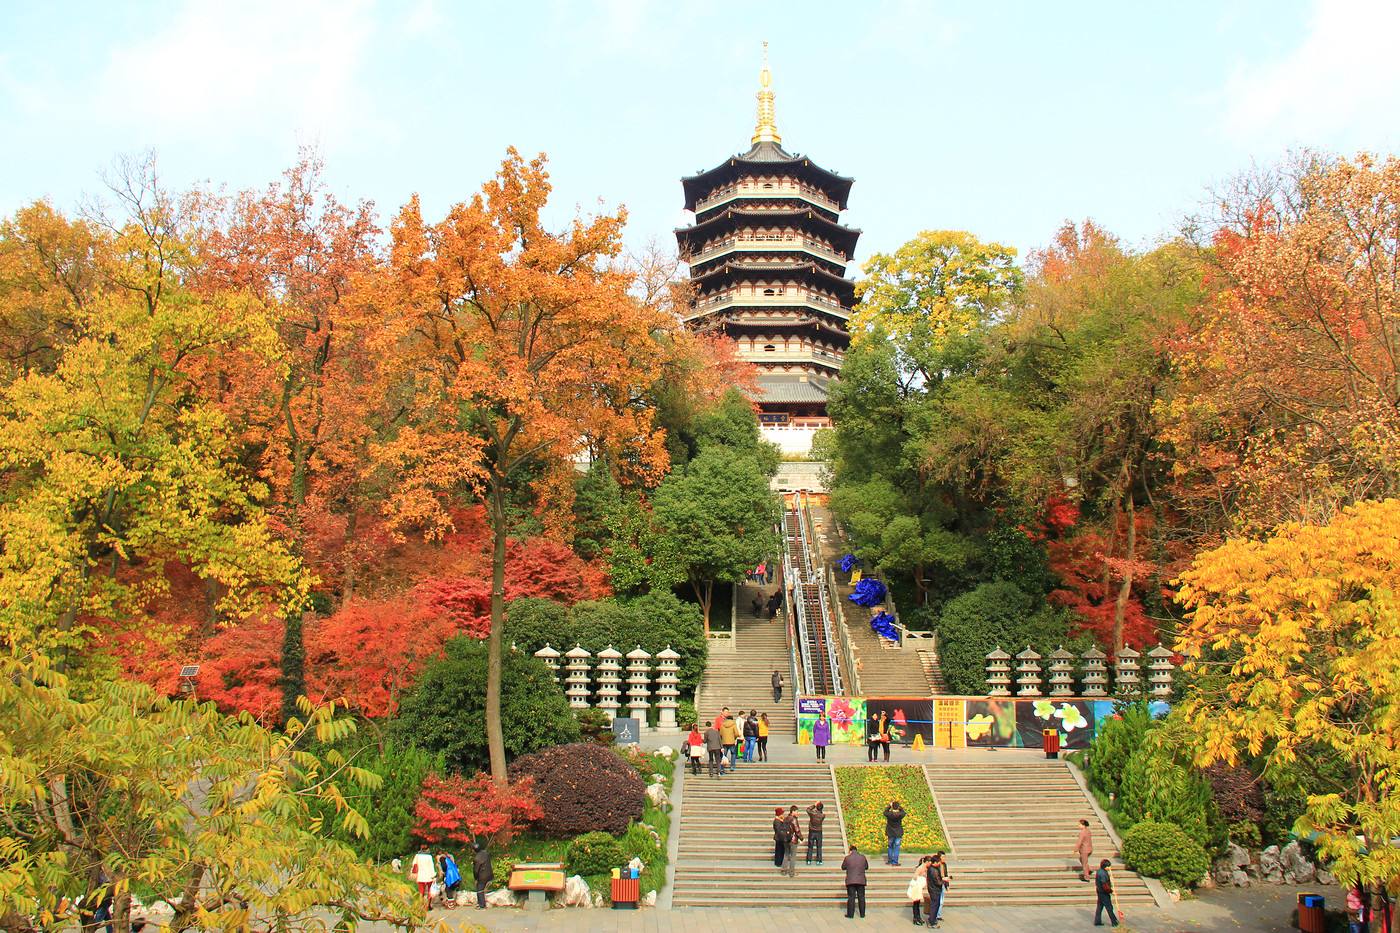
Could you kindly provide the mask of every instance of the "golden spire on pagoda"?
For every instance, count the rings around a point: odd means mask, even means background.
[[[755,131],[751,141],[755,144],[762,142],[782,143],[776,128],[775,121],[774,92],[771,87],[772,80],[768,63],[767,50],[768,43],[763,41],[763,64],[760,74],[760,88],[757,94],[757,121]]]

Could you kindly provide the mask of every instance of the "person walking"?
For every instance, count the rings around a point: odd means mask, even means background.
[[[788,827],[787,840],[784,847],[783,873],[789,877],[795,877],[795,852],[796,844],[802,840],[802,835],[796,805],[791,805],[786,817]]]
[[[752,598],[751,605],[752,613],[755,618],[761,617],[764,609],[764,603],[762,597],[761,591]]]
[[[883,814],[886,820],[886,833],[888,842],[887,859],[887,864],[898,867],[903,833],[902,825],[906,812],[898,800],[894,800],[884,809]]]
[[[864,855],[858,851],[855,845],[851,845],[841,865],[844,872],[847,892],[846,915],[848,919],[853,918],[858,903],[860,917],[864,918],[866,914],[866,892],[868,861]]]
[[[713,721],[707,721],[707,728],[704,734],[704,740],[708,758],[708,773],[710,777],[722,776],[722,735],[719,729],[714,727]]]
[[[1115,903],[1115,894],[1109,859],[1102,859],[1095,875],[1096,882],[1097,902],[1094,922],[1094,926],[1102,926],[1102,911],[1107,910],[1111,925],[1115,927],[1119,925]]]
[[[778,669],[774,669],[771,678],[771,684],[773,692],[773,701],[775,705],[781,702],[783,683],[783,679],[781,673]]]
[[[818,801],[805,809],[808,816],[808,828],[806,854],[806,864],[814,864],[823,864],[823,830],[825,815],[823,802]]]
[[[745,718],[743,726],[744,750],[744,763],[753,763],[757,751],[759,735],[759,723],[757,711],[752,709]]]
[[[734,721],[736,733],[736,745],[734,757],[735,764],[744,761],[747,753],[746,731],[747,721],[747,714],[744,710],[740,709]]]
[[[758,727],[759,731],[758,736],[758,746],[759,760],[763,762],[768,762],[767,750],[770,731],[770,725],[767,712],[760,714]]]
[[[724,711],[725,717],[719,727],[724,751],[724,757],[728,760],[730,769],[734,770],[737,766],[737,745],[739,732],[735,721],[727,715],[728,711],[727,706]],[[721,768],[723,772],[723,763]]]
[[[824,711],[818,714],[818,720],[814,723],[812,740],[816,751],[816,759],[823,762],[826,758],[826,750],[831,742],[831,723]]]
[[[937,852],[927,857],[925,864],[926,892],[928,899],[928,925],[936,927],[940,924],[946,890],[951,882],[947,864],[942,854]]]
[[[1092,834],[1089,821],[1085,819],[1079,819],[1080,828],[1074,851],[1079,860],[1081,881],[1086,882],[1093,881],[1089,861],[1092,852]]]
[[[790,834],[790,826],[782,807],[776,807],[772,825],[774,841],[774,866],[782,869],[785,853],[785,847]]]
[[[692,723],[686,741],[687,756],[689,761],[692,775],[699,776],[702,762],[705,756],[706,743],[703,734],[699,731],[697,723]]]
[[[906,897],[911,901],[913,925],[925,925],[920,912],[928,892],[926,868],[931,856],[922,856],[919,861],[906,889]]]
[[[431,910],[432,902],[432,894],[431,887],[437,876],[436,864],[432,855],[425,849],[420,849],[413,859],[410,865],[410,874],[416,883],[427,908]]]
[[[473,842],[473,877],[475,889],[477,909],[486,909],[486,888],[492,881],[494,877],[494,870],[489,849],[482,842]]]

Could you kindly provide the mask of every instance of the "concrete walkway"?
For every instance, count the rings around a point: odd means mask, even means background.
[[[587,933],[763,933],[914,929],[908,910],[871,910],[865,920],[847,920],[842,911],[736,907],[732,909],[703,908],[629,911],[559,909],[536,915],[508,909],[480,911],[468,909],[434,913],[433,920],[442,920],[450,930],[466,930],[478,923],[493,931],[565,931]],[[1134,909],[1119,930],[1140,933],[1183,933],[1187,931],[1247,931],[1263,933],[1284,933],[1294,929],[1289,922],[1299,892],[1322,893],[1332,907],[1341,904],[1340,888],[1265,886],[1254,888],[1205,892],[1205,896],[1161,909]],[[1092,929],[1092,894],[1083,909],[949,907],[940,930],[950,933],[1051,933]],[[735,878],[736,901],[742,898],[743,878]]]

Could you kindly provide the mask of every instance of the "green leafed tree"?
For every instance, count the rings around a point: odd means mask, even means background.
[[[159,697],[146,685],[117,680],[97,682],[81,693],[41,655],[0,657],[0,926],[15,930],[23,917],[37,917],[42,928],[57,928],[64,904],[79,896],[113,897],[113,926],[129,931],[133,893],[176,904],[168,929],[238,931],[261,926],[283,930],[324,929],[327,916],[347,930],[369,920],[409,929],[424,921],[420,898],[402,879],[381,871],[331,835],[367,833],[366,819],[348,802],[353,788],[378,789],[381,779],[332,750],[316,755],[309,745],[342,741],[354,731],[354,722],[301,700],[305,724],[293,719],[283,733],[270,732],[245,715],[228,718],[211,706]]]
[[[651,502],[658,522],[678,548],[685,576],[702,608],[705,631],[708,635],[714,584],[738,582],[761,561],[771,558],[778,550],[779,541],[775,527],[780,517],[780,505],[770,486],[770,474],[757,456],[717,445],[703,449],[686,467],[672,472],[657,489]]]

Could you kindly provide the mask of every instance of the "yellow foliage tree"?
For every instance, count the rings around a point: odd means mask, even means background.
[[[1283,525],[1265,540],[1234,539],[1198,557],[1183,579],[1178,598],[1191,615],[1177,646],[1194,681],[1179,711],[1196,729],[1198,763],[1235,762],[1245,753],[1263,759],[1266,771],[1325,756],[1345,768],[1346,787],[1310,797],[1295,829],[1305,836],[1316,832],[1315,842],[1341,881],[1400,885],[1400,850],[1388,842],[1400,835],[1400,551],[1400,499],[1350,506],[1326,526]]]

